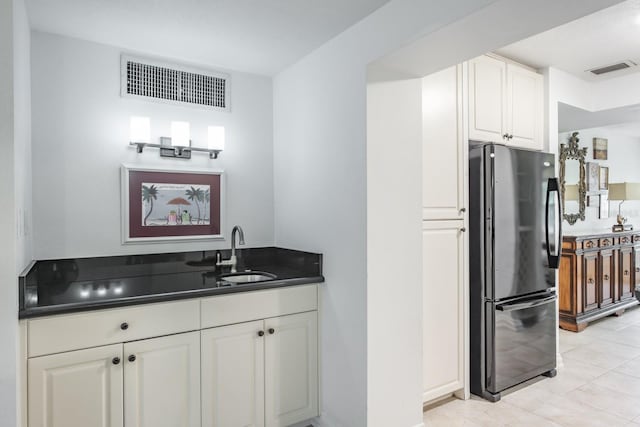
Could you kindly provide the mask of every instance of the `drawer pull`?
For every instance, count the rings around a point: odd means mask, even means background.
[[[603,242],[603,246],[607,246],[611,245],[611,240],[607,239],[606,238]]]
[[[592,248],[594,245],[595,244],[591,241],[587,241],[585,245],[588,248]]]
[[[128,361],[131,362],[135,362],[136,358],[136,356],[135,355],[131,355],[128,357]]]
[[[275,333],[275,329],[273,328],[269,328],[268,332],[270,333],[268,334],[273,334]]]
[[[264,330],[263,332],[262,330],[258,332],[258,336],[260,337],[264,336]]]
[[[130,327],[129,326],[127,322],[123,322],[122,324],[121,322],[120,329],[122,330],[126,330]]]
[[[604,275],[604,280],[607,281],[609,280],[609,275],[604,274],[606,275]]]
[[[623,243],[629,243],[630,241],[631,240],[627,237],[623,237],[622,240]]]
[[[119,357],[114,357],[112,360],[112,364],[114,365],[118,365],[120,362],[121,361]]]

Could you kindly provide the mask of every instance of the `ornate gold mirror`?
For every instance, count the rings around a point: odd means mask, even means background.
[[[569,224],[573,225],[579,220],[585,221],[586,191],[585,160],[587,153],[587,148],[579,148],[579,144],[578,132],[574,132],[569,139],[568,144],[561,144],[559,161],[560,169],[560,186],[561,198],[563,205],[563,217]]]

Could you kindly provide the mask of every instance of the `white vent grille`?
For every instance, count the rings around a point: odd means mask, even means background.
[[[163,102],[186,104],[202,107],[229,110],[228,96],[229,92],[229,78],[227,74],[191,69],[185,67],[162,63],[154,60],[136,58],[123,55],[121,63],[121,95],[128,97],[142,97]]]

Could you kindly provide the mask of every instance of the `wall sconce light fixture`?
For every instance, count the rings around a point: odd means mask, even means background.
[[[129,145],[137,147],[137,153],[142,153],[145,147],[159,148],[160,156],[187,159],[191,159],[191,151],[209,153],[210,159],[217,159],[220,152],[224,150],[224,140],[225,136],[224,127],[218,126],[210,126],[208,129],[208,148],[191,147],[190,132],[190,125],[188,122],[176,121],[171,122],[171,137],[160,137],[160,144],[154,144],[150,143],[150,119],[147,117],[131,117],[130,122],[130,140]]]

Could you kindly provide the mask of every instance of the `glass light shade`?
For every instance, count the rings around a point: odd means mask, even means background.
[[[211,150],[218,150],[223,151],[225,143],[225,128],[221,126],[208,126],[208,148]]]
[[[150,143],[150,119],[147,117],[132,116],[130,119],[130,141],[133,142]]]
[[[171,142],[172,146],[189,147],[190,145],[190,126],[189,122],[173,121],[171,124]]]

